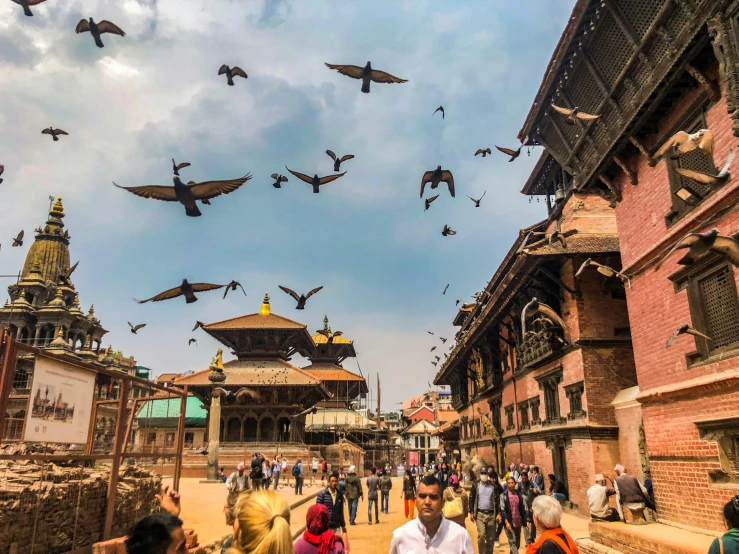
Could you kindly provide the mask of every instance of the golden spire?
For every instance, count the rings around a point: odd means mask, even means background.
[[[261,308],[259,314],[262,315],[269,315],[271,314],[271,310],[269,297],[268,293],[265,293],[265,294]]]
[[[65,215],[62,202],[62,197],[57,197],[56,201],[54,205],[50,211],[50,216],[64,217]]]
[[[88,314],[88,316],[94,316],[95,311],[94,306],[95,305],[91,305]]]
[[[31,273],[40,273],[40,262],[38,256],[38,254],[36,254],[33,264],[32,268]]]
[[[72,301],[72,305],[77,308],[79,308],[79,304],[80,304],[78,295],[75,295]]]

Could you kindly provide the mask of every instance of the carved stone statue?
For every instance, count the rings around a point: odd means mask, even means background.
[[[478,390],[481,390],[485,388],[484,371],[483,365],[482,358],[478,349],[473,347],[468,363],[468,368],[474,372],[476,376]]]
[[[216,355],[212,359],[209,369],[213,371],[218,371],[222,372],[223,368],[222,353],[223,353],[222,348],[218,348]]]

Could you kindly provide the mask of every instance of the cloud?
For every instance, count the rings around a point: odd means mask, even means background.
[[[291,6],[289,0],[264,0],[264,6],[261,12],[257,23],[258,27],[263,29],[276,27],[283,23],[291,10]]]

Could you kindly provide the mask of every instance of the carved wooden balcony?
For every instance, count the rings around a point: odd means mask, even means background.
[[[537,332],[533,331],[527,332],[523,342],[516,347],[517,358],[519,362],[519,366],[523,368],[528,368],[555,356],[565,345],[563,330],[558,326],[547,326]]]

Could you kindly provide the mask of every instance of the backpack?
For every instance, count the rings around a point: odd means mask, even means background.
[[[297,465],[294,465],[292,471],[292,475],[295,477],[299,477],[300,475],[300,469],[299,464],[295,464]]]
[[[321,468],[322,472],[326,472],[327,470],[327,462],[324,460],[321,465]]]
[[[464,514],[464,510],[463,501],[462,497],[454,494],[454,499],[450,501],[445,502],[443,508],[443,516],[448,519],[460,516]]]

